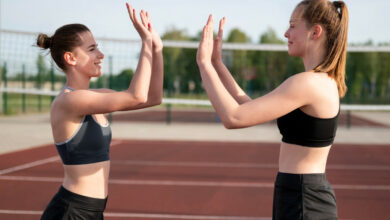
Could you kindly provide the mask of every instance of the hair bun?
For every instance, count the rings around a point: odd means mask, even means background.
[[[41,47],[39,48],[47,49],[51,47],[51,44],[52,38],[45,34],[39,34],[37,38],[37,46]]]

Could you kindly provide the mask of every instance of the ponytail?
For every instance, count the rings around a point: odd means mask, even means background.
[[[347,89],[345,81],[346,52],[347,48],[347,33],[349,20],[348,9],[343,1],[334,1],[333,3],[327,0],[304,0],[297,6],[303,6],[304,12],[303,17],[310,25],[319,24],[323,25],[326,30],[327,37],[327,41],[325,46],[327,54],[323,62],[318,65],[314,70],[314,72],[325,72],[336,81],[340,97],[344,97],[346,93]]]

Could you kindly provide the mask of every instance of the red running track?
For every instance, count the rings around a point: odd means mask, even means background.
[[[202,219],[214,220],[218,219],[253,220],[271,219],[272,211],[273,184],[277,170],[279,144],[260,143],[171,141],[113,140],[111,154],[111,167],[108,203],[104,218],[109,220],[124,219],[143,220],[170,219],[174,220],[185,219],[197,220]],[[390,145],[348,145],[335,143],[328,158],[327,176],[336,193],[340,219],[390,219]],[[61,163],[52,144],[27,150],[0,155],[0,219],[8,220],[25,219],[39,219],[40,214],[61,184],[63,172]]]

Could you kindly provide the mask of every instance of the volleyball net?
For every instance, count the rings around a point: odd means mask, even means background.
[[[0,33],[0,64],[1,68],[0,87],[0,113],[5,114],[14,114],[39,111],[48,111],[51,102],[65,84],[65,76],[53,63],[49,54],[34,46],[38,33],[3,30]],[[287,52],[287,44],[258,44],[225,42],[223,46],[223,56],[224,62],[230,70],[241,87],[253,98],[263,95],[275,88],[285,79],[293,74],[304,70],[302,63],[299,59],[290,57]],[[348,47],[347,74],[347,85],[349,89],[346,98],[342,99],[341,111],[390,111],[390,66],[387,62],[390,58],[390,46],[353,45]],[[198,42],[194,41],[185,41],[163,40],[164,48],[164,94],[163,105],[171,110],[175,108],[212,108],[203,88],[195,59]],[[118,90],[126,89],[138,62],[139,52],[141,44],[139,40],[103,38],[97,38],[98,45],[105,55],[102,67],[102,77],[91,80],[91,88],[99,88],[103,87]]]

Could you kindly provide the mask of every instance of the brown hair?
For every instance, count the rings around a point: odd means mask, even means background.
[[[348,10],[345,3],[342,1],[337,1],[331,2],[328,0],[304,0],[298,4],[296,8],[300,7],[302,10],[302,18],[311,26],[318,24],[322,25],[326,32],[327,40],[325,45],[327,54],[323,62],[314,69],[314,72],[325,72],[336,81],[338,88],[340,97],[344,97],[347,89],[345,82],[346,51],[347,47],[347,34],[349,18],[348,17]]]
[[[69,24],[61,27],[57,29],[53,36],[49,37],[48,35],[44,34],[39,34],[37,38],[37,46],[43,49],[49,49],[52,57],[58,67],[64,70],[66,69],[64,57],[65,52],[70,52],[76,47],[81,45],[82,43],[81,39],[79,35],[80,34],[87,31],[91,31],[84,25],[80,24]]]

